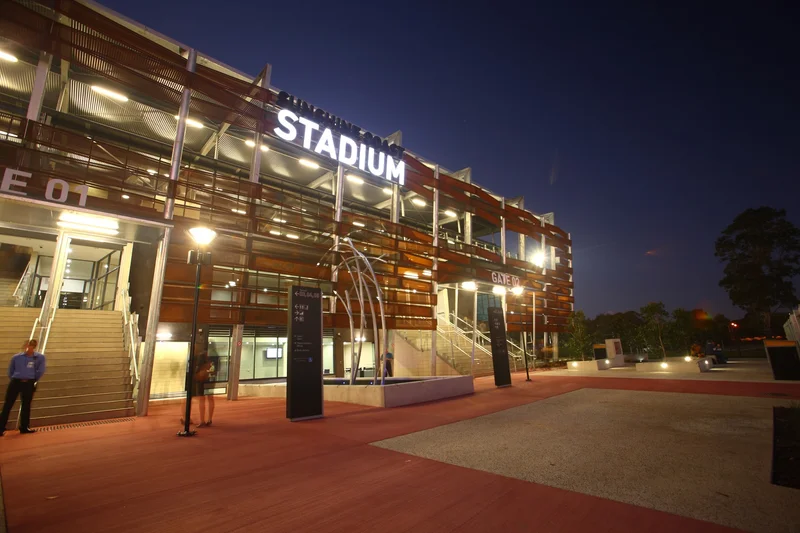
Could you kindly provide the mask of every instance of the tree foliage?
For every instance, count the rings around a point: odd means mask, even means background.
[[[580,356],[583,361],[587,355],[591,358],[592,352],[592,337],[589,331],[586,317],[583,311],[577,311],[570,316],[569,329],[569,333],[566,339],[565,345],[568,350],[572,353]]]
[[[664,343],[664,336],[669,320],[669,315],[663,303],[661,302],[651,302],[640,309],[640,315],[642,319],[642,324],[639,330],[641,338],[645,343],[650,353],[654,354],[660,352],[663,357],[666,358],[666,349]]]
[[[763,325],[769,330],[771,311],[781,308],[791,308],[799,302],[791,279],[800,274],[800,229],[787,219],[785,210],[768,207],[761,207],[754,209],[748,209],[737,216],[716,241],[715,254],[725,265],[723,278],[718,284],[727,291],[732,303],[753,315],[763,317]]]

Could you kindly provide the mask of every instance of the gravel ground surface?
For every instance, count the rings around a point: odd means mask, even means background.
[[[800,532],[800,491],[770,484],[772,444],[772,406],[787,404],[781,400],[692,394],[589,389],[583,389],[493,414],[375,443],[376,446],[461,466],[597,496],[755,532]]]

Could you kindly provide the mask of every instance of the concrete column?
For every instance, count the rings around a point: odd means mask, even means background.
[[[253,138],[254,144],[251,160],[251,166],[249,178],[251,183],[259,183],[261,160],[261,147],[263,140],[261,131],[256,131]],[[271,66],[269,63],[265,68],[264,73],[260,81],[260,87],[269,90],[271,74]],[[216,148],[215,150],[215,160],[216,158]]]
[[[241,361],[243,334],[244,324],[237,324],[233,326],[231,342],[231,347],[228,371],[227,392],[227,399],[233,401],[238,400],[239,384],[239,380]]]
[[[156,333],[160,316],[160,307],[170,239],[172,228],[165,228],[164,234],[159,244],[154,271],[145,337],[140,364],[140,378],[136,412],[138,416],[146,416],[148,412],[156,338]],[[186,125],[191,94],[191,88],[187,86],[183,91],[180,107],[175,140],[173,144],[170,173],[170,179],[172,186],[165,203],[164,219],[172,220],[174,213],[174,185],[177,181],[180,172]],[[192,74],[196,69],[196,52],[193,48],[188,51],[187,66],[187,71]]]
[[[558,335],[558,334],[559,333],[555,332],[551,334],[551,336],[553,347],[553,357],[554,361],[558,361],[559,359]]]
[[[400,197],[400,189],[398,184],[395,183],[391,185],[392,192],[390,208],[390,221],[395,224],[399,223],[400,213],[401,206],[400,205],[401,200]]]
[[[31,121],[39,121],[42,108],[47,79],[51,65],[53,56],[46,52],[41,52],[35,73],[34,85],[32,91],[26,115],[26,118]]]

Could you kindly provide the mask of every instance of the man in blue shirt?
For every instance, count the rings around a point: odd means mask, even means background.
[[[12,357],[8,369],[8,376],[10,380],[7,390],[0,420],[0,437],[4,433],[11,409],[16,401],[17,397],[21,395],[20,434],[34,433],[36,431],[29,427],[31,405],[36,383],[44,375],[46,366],[44,355],[35,351],[38,344],[34,338],[27,343],[24,351]]]

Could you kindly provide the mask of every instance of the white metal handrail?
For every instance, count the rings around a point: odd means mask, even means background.
[[[139,338],[138,331],[138,313],[130,313],[130,297],[127,289],[122,289],[121,293],[123,305],[122,304],[124,336],[125,346],[129,354],[135,380],[135,384],[139,382],[138,353]]]
[[[56,313],[56,309],[54,307],[49,313],[49,317],[47,325],[43,335],[45,335],[43,340],[40,344],[40,352],[45,353],[46,348],[49,337],[49,334],[52,328],[52,324]]]
[[[507,338],[506,340],[508,345],[514,350],[519,353],[514,355],[516,357],[522,357],[523,349],[517,344]],[[476,328],[475,331],[477,333],[478,337],[484,339],[489,345],[491,342],[490,337],[485,334]],[[470,329],[472,327],[464,320],[459,318],[452,313],[450,313],[450,316],[455,318],[458,321],[464,322]],[[458,329],[468,336],[467,331]]]
[[[17,307],[21,307],[23,298],[25,293],[27,293],[28,281],[31,275],[30,268],[31,270],[31,262],[29,261],[14,291],[12,296],[17,302]],[[18,294],[23,286],[25,289],[22,295]]]

